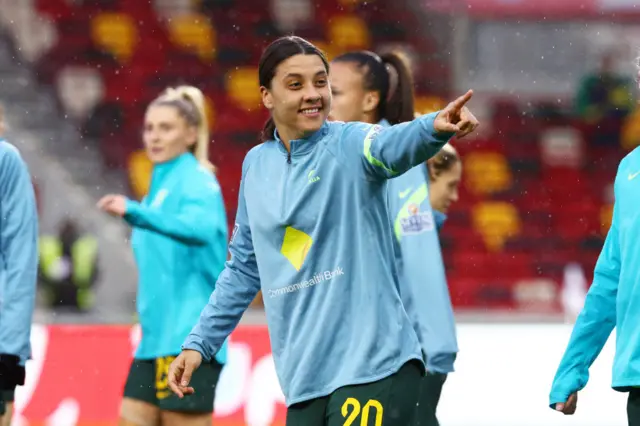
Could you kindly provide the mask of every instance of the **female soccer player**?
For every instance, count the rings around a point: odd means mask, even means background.
[[[451,198],[457,196],[455,182],[459,175],[450,153],[452,149],[448,143],[434,157],[389,181],[389,205],[394,234],[399,248],[395,251],[400,278],[399,282],[402,301],[420,341],[428,372],[423,381],[416,417],[416,425],[438,425],[435,413],[446,374],[453,371],[453,364],[458,350],[452,308],[447,285],[436,224],[446,211]],[[330,75],[333,98],[331,118],[343,121],[361,121],[379,124],[386,127],[403,122],[411,121],[414,117],[413,79],[410,70],[401,55],[393,52],[379,56],[373,52],[359,51],[341,55],[333,61]],[[434,210],[437,205],[443,213]]]
[[[574,414],[577,404],[578,392],[586,386],[589,376],[589,368],[600,352],[614,327],[617,327],[616,350],[613,368],[612,386],[616,391],[629,392],[627,408],[629,426],[640,426],[640,370],[636,367],[640,356],[640,337],[638,333],[638,322],[640,318],[640,300],[638,296],[638,282],[640,262],[640,216],[639,212],[640,172],[640,149],[636,148],[621,161],[614,184],[615,199],[612,223],[594,270],[594,277],[582,310],[577,319],[566,350],[555,376],[550,393],[550,407],[567,414]]]
[[[38,262],[38,218],[34,191],[28,168],[17,149],[3,139],[4,125],[4,111],[0,105],[0,295],[2,299],[0,303],[0,426],[10,426],[13,413],[14,390],[17,386],[24,385],[25,375],[25,364],[30,355],[30,337],[33,310],[35,305]]]
[[[473,93],[460,97],[440,113],[425,116],[404,125],[385,128],[363,123],[331,123],[326,120],[331,107],[327,60],[315,46],[298,37],[282,37],[269,46],[260,60],[259,75],[263,103],[272,115],[263,132],[263,143],[250,151],[244,160],[235,229],[230,243],[231,258],[220,277],[209,302],[170,370],[170,386],[180,397],[198,390],[190,385],[192,373],[202,361],[210,359],[231,332],[258,290],[262,289],[275,364],[288,408],[287,425],[365,425],[370,418],[376,424],[409,424],[413,416],[424,368],[418,339],[401,304],[392,257],[392,238],[386,204],[386,180],[422,163],[438,151],[455,134],[464,135],[476,128],[477,120],[464,106]]]
[[[107,195],[99,201],[98,207],[111,214],[122,218],[133,227],[132,244],[139,271],[139,284],[137,304],[142,331],[142,337],[126,382],[121,410],[120,426],[175,425],[211,425],[215,389],[226,355],[224,347],[192,377],[201,392],[181,400],[171,393],[167,380],[168,366],[181,351],[181,345],[206,304],[226,260],[227,226],[222,195],[208,159],[209,137],[202,92],[194,87],[180,87],[167,91],[150,104],[146,113],[143,136],[146,151],[154,166],[149,193],[140,204],[121,195]]]

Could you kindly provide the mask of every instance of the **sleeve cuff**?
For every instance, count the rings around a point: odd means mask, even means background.
[[[436,132],[434,128],[434,122],[436,118],[440,111],[424,115],[419,118],[424,124],[431,137],[433,137],[437,141],[446,143],[456,134],[453,132]]]
[[[212,356],[205,348],[203,342],[197,340],[190,336],[189,336],[182,346],[181,350],[193,350],[199,352],[202,356],[204,361],[211,361]]]
[[[568,399],[572,392],[568,391],[558,390],[553,390],[550,395],[549,400],[549,406],[551,409],[555,409],[555,405],[558,403],[565,403]]]
[[[125,206],[125,213],[123,217],[126,221],[133,224],[133,223],[138,216],[140,211],[140,205],[138,202],[127,199]]]

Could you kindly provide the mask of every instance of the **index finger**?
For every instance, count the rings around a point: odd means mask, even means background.
[[[112,196],[110,195],[105,195],[107,196],[103,196],[96,204],[99,209],[102,209],[112,201]]]
[[[450,104],[450,107],[455,110],[459,110],[472,98],[473,94],[473,90],[468,90],[465,94],[459,97]]]
[[[172,366],[170,366],[168,377],[168,383],[170,388],[175,394],[181,398],[184,396],[183,393],[177,383],[176,374],[176,370],[177,369]]]

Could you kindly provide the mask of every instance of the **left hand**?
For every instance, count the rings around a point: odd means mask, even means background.
[[[439,113],[434,121],[434,129],[438,132],[453,132],[459,139],[474,131],[478,127],[479,122],[476,118],[465,105],[472,97],[474,91],[470,90],[467,93],[450,103],[442,110]]]
[[[126,213],[126,207],[127,197],[122,195],[110,194],[103,197],[98,201],[97,206],[99,209],[108,213],[111,215],[121,217]]]

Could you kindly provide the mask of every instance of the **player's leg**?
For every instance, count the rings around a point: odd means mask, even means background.
[[[217,386],[223,366],[214,360],[208,363],[204,363],[194,372],[190,384],[195,390],[194,394],[188,395],[181,399],[171,392],[166,381],[169,366],[175,357],[166,357],[162,361],[158,360],[158,366],[157,377],[163,378],[156,385],[158,390],[156,395],[161,412],[161,422],[163,426],[210,426],[212,422]]]
[[[1,392],[0,393],[0,426],[10,426],[13,413],[13,409],[14,391],[6,390]]]
[[[448,375],[440,373],[428,373],[422,380],[419,403],[416,412],[416,417],[414,426],[439,426],[436,413],[442,390],[445,381]]]
[[[123,399],[121,404],[119,426],[158,426],[160,423],[160,411],[157,405],[156,396],[156,375],[155,362],[152,360],[133,360],[125,386]]]
[[[627,405],[627,409],[628,421],[629,426],[640,426],[640,388],[638,389],[632,389],[629,394]]]
[[[375,426],[379,425],[400,426],[411,425],[415,417],[415,413],[419,398],[420,389],[424,368],[419,361],[409,361],[398,372],[384,379],[371,383],[340,388],[331,395],[327,412],[328,426]]]
[[[323,397],[295,404],[289,407],[287,411],[286,426],[325,426],[326,424],[327,409],[329,397]]]

